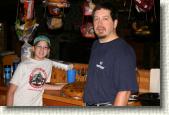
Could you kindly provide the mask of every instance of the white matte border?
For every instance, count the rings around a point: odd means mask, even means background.
[[[160,30],[161,36],[161,58],[160,56],[161,62],[161,78],[162,76],[161,83],[161,93],[162,91],[161,98],[162,106],[160,107],[137,107],[123,108],[125,107],[119,108],[89,108],[73,107],[67,108],[69,107],[64,108],[54,107],[46,108],[48,107],[40,107],[36,108],[34,107],[30,108],[25,107],[19,108],[12,108],[0,107],[0,114],[7,115],[26,115],[30,114],[35,115],[57,115],[55,114],[64,115],[80,115],[78,114],[85,115],[153,115],[168,115],[169,111],[169,97],[168,92],[169,94],[169,88],[168,83],[169,77],[168,73],[169,69],[168,65],[169,63],[168,55],[169,57],[169,24],[168,26],[169,20],[169,1],[167,0],[161,0],[160,2],[161,10],[160,14],[161,26],[161,32]]]

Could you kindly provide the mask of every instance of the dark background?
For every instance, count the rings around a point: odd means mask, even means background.
[[[133,0],[131,5],[131,0],[105,0],[108,1],[116,2],[116,4],[119,8],[119,22],[118,31],[119,35],[123,37],[134,49],[136,53],[137,59],[137,63],[138,67],[143,68],[153,68],[160,67],[160,4],[159,0],[154,0],[155,4],[155,9],[153,8],[150,12],[144,13],[140,13],[136,11],[135,7],[134,0]],[[80,27],[82,24],[82,5],[85,0],[69,0],[70,4],[69,8],[64,9],[63,25],[62,28],[53,30],[48,29],[47,24],[46,26],[47,17],[52,17],[47,11],[45,14],[45,10],[42,4],[42,0],[35,0],[35,16],[39,25],[36,31],[34,36],[42,33],[48,35],[50,38],[52,45],[50,59],[57,59],[71,62],[88,63],[92,43],[96,39],[88,39],[83,37],[80,32]],[[14,50],[20,57],[20,49],[24,42],[18,40],[15,30],[14,26],[15,26],[16,15],[18,3],[18,0],[0,0],[0,20],[4,25],[4,39],[7,41],[5,50]],[[134,22],[139,22],[143,25],[148,25],[151,33],[150,35],[136,35],[133,31],[131,25]],[[103,0],[93,0],[94,4]],[[83,17],[88,20],[92,17]],[[152,18],[155,21],[151,21]],[[132,7],[130,11],[130,6]],[[130,17],[128,16],[130,12]]]

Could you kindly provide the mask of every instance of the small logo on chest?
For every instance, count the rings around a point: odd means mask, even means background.
[[[101,60],[98,65],[97,63],[96,66],[97,67],[101,69],[104,69],[103,62]]]

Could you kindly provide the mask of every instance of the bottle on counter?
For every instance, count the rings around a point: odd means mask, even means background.
[[[19,59],[15,59],[13,62],[12,69],[12,75],[13,75],[20,61]]]
[[[4,65],[4,81],[6,85],[8,85],[12,75],[12,72],[11,65]]]

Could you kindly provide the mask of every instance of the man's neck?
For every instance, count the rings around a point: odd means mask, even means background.
[[[116,35],[112,35],[104,38],[99,38],[99,42],[102,43],[106,43],[119,38],[119,36],[115,34]]]

